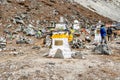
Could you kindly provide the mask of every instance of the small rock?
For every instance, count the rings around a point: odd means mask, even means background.
[[[12,33],[8,30],[6,29],[5,28],[4,33],[9,34],[10,34]]]
[[[33,46],[32,49],[36,49],[38,50],[42,47],[38,46]]]
[[[51,62],[47,63],[50,65],[55,65],[55,63]]]
[[[116,42],[116,44],[120,44],[120,42]]]
[[[92,68],[92,66],[89,66],[89,68]]]

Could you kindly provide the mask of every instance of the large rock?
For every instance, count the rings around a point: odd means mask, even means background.
[[[14,33],[22,32],[24,30],[24,26],[20,25],[14,30],[13,34]]]
[[[3,37],[1,37],[0,40],[0,51],[5,49],[6,47],[6,39]]]
[[[34,30],[32,25],[30,23],[27,28],[24,29],[24,33],[26,33],[26,35],[34,36],[36,34],[35,30]]]
[[[32,40],[25,37],[20,37],[16,42],[16,44],[32,44],[33,43]]]
[[[58,49],[55,54],[54,58],[59,58],[63,59],[64,57],[62,51],[63,50]]]
[[[72,58],[77,59],[83,59],[84,57],[82,53],[80,52],[76,52],[72,54]]]
[[[9,34],[10,34],[12,33],[8,30],[6,29],[5,28],[4,33]]]
[[[45,41],[45,47],[50,47],[52,42],[51,37],[50,39],[50,35],[47,35]]]
[[[4,50],[6,46],[6,43],[0,43],[0,51]]]
[[[20,24],[25,24],[23,20],[20,16],[14,16],[16,17],[12,19],[13,21],[13,23]]]
[[[92,51],[97,53],[109,55],[113,53],[112,52],[110,48],[109,49],[108,45],[104,44],[101,44],[97,46],[93,49],[94,50]]]
[[[75,39],[74,41],[73,39],[72,46],[71,44],[72,48],[85,48],[85,47],[84,43],[80,40],[79,39]]]

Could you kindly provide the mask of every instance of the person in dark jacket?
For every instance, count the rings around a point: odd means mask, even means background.
[[[108,41],[111,41],[112,39],[112,31],[111,27],[108,27],[107,32],[108,37]]]
[[[105,25],[101,25],[100,31],[101,37],[101,45],[103,42],[103,40],[105,44],[107,44],[106,37],[107,33],[106,30]]]

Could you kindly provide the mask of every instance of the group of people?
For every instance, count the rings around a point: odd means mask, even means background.
[[[95,32],[95,36],[94,40],[96,43],[97,44],[101,43],[102,45],[103,43],[107,44],[107,39],[106,38],[108,35],[108,41],[112,40],[112,33],[113,33],[111,28],[110,25],[107,29],[105,26],[106,25],[101,25],[101,26],[96,28]]]

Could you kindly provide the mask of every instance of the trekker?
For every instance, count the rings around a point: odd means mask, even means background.
[[[96,28],[95,30],[95,34],[94,41],[97,46],[101,41],[101,39],[100,28]]]
[[[108,41],[111,41],[112,39],[112,31],[111,27],[108,27],[107,32],[108,37]]]
[[[103,40],[105,44],[107,44],[106,39],[106,34],[107,34],[106,30],[105,25],[101,25],[100,31],[101,37],[101,45],[103,42]]]

